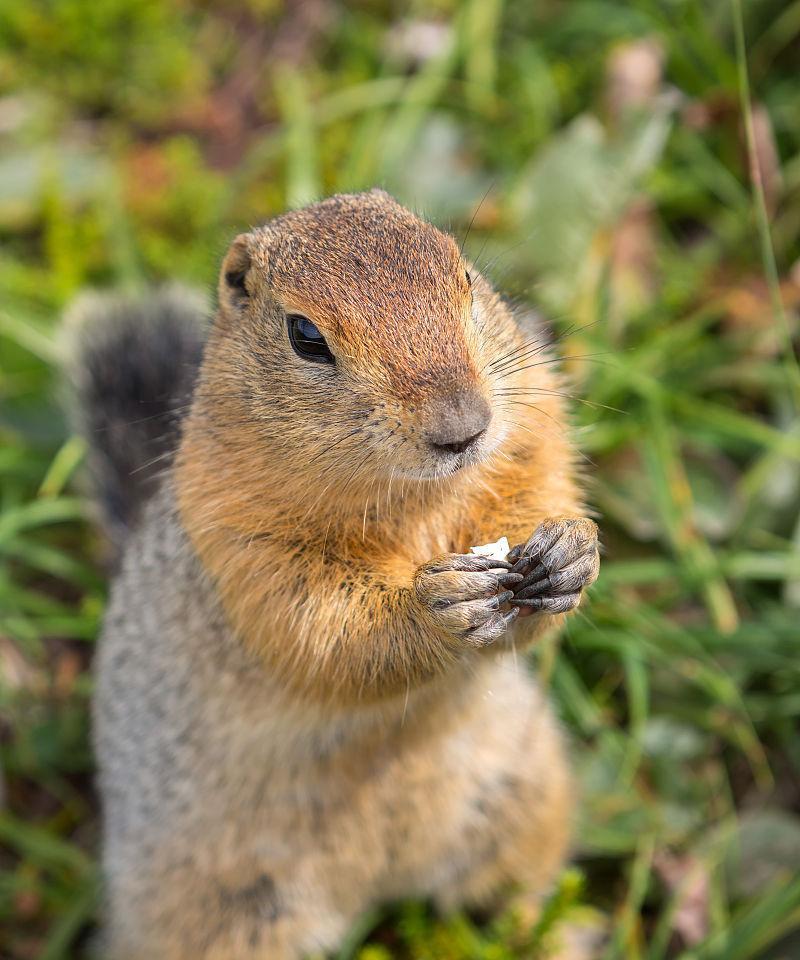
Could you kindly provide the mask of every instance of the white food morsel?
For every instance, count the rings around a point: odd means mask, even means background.
[[[504,536],[495,542],[471,547],[470,552],[475,555],[482,556],[497,560],[504,560],[509,552],[509,543],[507,538]]]

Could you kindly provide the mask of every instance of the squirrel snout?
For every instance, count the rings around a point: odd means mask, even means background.
[[[465,452],[484,434],[492,418],[491,410],[485,398],[478,393],[461,394],[429,406],[426,412],[429,426],[426,432],[426,438],[431,447],[441,453],[456,454]]]

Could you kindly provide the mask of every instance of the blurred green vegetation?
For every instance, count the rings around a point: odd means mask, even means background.
[[[596,955],[611,960],[785,960],[800,956],[800,446],[798,375],[792,348],[800,303],[800,5],[796,0],[482,0],[415,2],[306,0],[31,0],[0,5],[0,729],[5,799],[0,816],[0,957],[51,959],[86,956],[96,904],[96,809],[87,736],[91,649],[104,603],[102,561],[78,478],[84,450],[65,425],[58,318],[72,296],[86,285],[129,287],[176,277],[212,290],[220,253],[235,231],[316,196],[379,184],[466,240],[466,251],[521,308],[537,307],[552,323],[574,384],[577,428],[606,546],[605,565],[590,608],[573,619],[561,641],[537,651],[538,666],[573,737],[584,802],[574,860],[536,930],[509,913],[490,921],[433,917],[424,905],[410,903],[364,919],[340,955],[365,960],[478,960],[555,956],[568,927],[606,936]]]

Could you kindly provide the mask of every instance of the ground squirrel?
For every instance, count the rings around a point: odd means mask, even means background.
[[[118,467],[99,471],[101,494],[123,547],[97,658],[95,735],[104,811],[107,955],[114,960],[288,960],[335,948],[355,919],[373,903],[410,896],[430,897],[443,907],[488,903],[513,886],[535,900],[547,891],[565,856],[574,796],[560,736],[549,707],[517,654],[574,607],[598,570],[597,527],[583,516],[560,385],[541,330],[525,327],[449,237],[377,191],[329,199],[289,213],[234,239],[221,268],[217,310],[200,363],[197,336],[157,298],[145,308],[130,303],[103,338],[84,334],[83,403],[111,404],[118,428],[90,432],[94,463],[165,465],[159,486],[131,482]],[[190,410],[159,447],[141,423],[176,413],[175,398],[195,380]],[[173,351],[157,385],[136,373],[146,339]],[[505,535],[516,545],[504,562],[469,554],[469,548]],[[156,397],[155,413],[142,415],[142,401]],[[87,311],[102,321],[102,299]]]

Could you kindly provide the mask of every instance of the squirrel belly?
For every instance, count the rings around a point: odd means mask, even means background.
[[[559,624],[597,574],[597,530],[583,512],[559,381],[539,332],[526,330],[473,266],[463,261],[456,242],[379,191],[330,199],[279,218],[234,240],[221,269],[218,308],[194,380],[191,408],[181,420],[159,486],[133,512],[98,651],[95,735],[103,803],[107,955],[113,958],[295,958],[336,947],[358,916],[378,901],[428,895],[444,907],[491,903],[514,885],[533,903],[545,895],[566,854],[574,794],[559,732],[548,704],[515,652]],[[515,545],[505,560],[468,553],[470,546],[495,540],[502,533]],[[116,496],[125,498],[125,484],[117,472]]]

